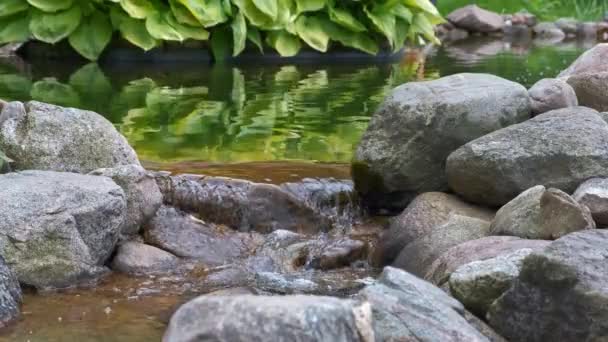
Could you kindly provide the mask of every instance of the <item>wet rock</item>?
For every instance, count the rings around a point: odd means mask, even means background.
[[[580,183],[590,178],[608,176],[608,151],[605,147],[608,142],[608,126],[594,110],[583,107],[572,107],[548,112],[522,123],[510,126],[477,139],[463,146],[451,154],[447,160],[447,173],[449,184],[453,190],[471,202],[497,206],[505,204],[522,192],[536,185],[542,185],[559,189],[571,194]]]
[[[558,77],[565,77],[566,78],[576,74],[608,72],[608,55],[608,43],[599,44],[585,52],[578,58],[565,70],[560,73]]]
[[[3,258],[0,255],[0,327],[5,327],[10,322],[19,317],[20,313],[20,305],[22,301],[22,292],[16,276],[10,268],[6,264]]]
[[[577,30],[578,36],[583,39],[593,40],[597,39],[598,29],[598,24],[594,22],[583,22],[578,24]]]
[[[355,261],[365,259],[367,248],[367,244],[362,241],[350,239],[351,238],[345,237],[329,241],[314,249],[309,257],[311,267],[324,270],[333,269],[348,266]]]
[[[115,256],[112,262],[111,269],[128,274],[149,274],[166,272],[173,269],[178,263],[179,259],[174,255],[158,248],[141,243],[128,241],[119,245]]]
[[[144,233],[145,242],[184,258],[192,258],[209,266],[216,266],[230,263],[237,259],[245,257],[254,247],[256,243],[256,237],[247,233],[239,233],[227,228],[204,222],[174,208],[163,205],[146,227]]]
[[[491,342],[509,342],[505,338],[501,336],[484,321],[479,318],[467,310],[465,310],[464,316],[467,322],[483,335]]]
[[[566,82],[560,79],[542,79],[532,86],[529,90],[529,94],[531,99],[532,113],[535,115],[557,109],[578,106],[578,101],[577,96],[573,88]]]
[[[447,17],[450,22],[457,27],[473,32],[493,32],[501,30],[504,25],[503,18],[498,14],[481,8],[475,5],[469,5],[451,12]]]
[[[357,295],[357,299],[369,302],[372,308],[373,318],[373,325],[376,341],[487,341],[489,340],[468,323],[464,317],[465,311],[462,305],[457,301],[438,288],[406,272],[390,267],[386,267],[377,282],[367,286]]]
[[[563,31],[566,35],[571,37],[577,35],[579,22],[575,19],[571,18],[559,18],[555,23],[556,26]]]
[[[109,178],[103,177],[44,171],[26,171],[0,175],[0,189],[2,189],[2,201],[0,201],[0,253],[15,272],[21,283],[39,288],[72,286],[82,282],[94,279],[107,271],[103,266],[113,251],[126,215],[126,200],[122,189]]]
[[[543,39],[559,40],[563,40],[566,36],[564,32],[558,27],[554,23],[548,22],[542,22],[534,26],[533,30],[536,36]]]
[[[373,117],[358,147],[352,169],[356,189],[367,207],[374,211],[400,211],[419,193],[446,189],[445,158],[453,151],[467,142],[506,126],[528,119],[530,115],[530,102],[527,92],[523,86],[492,75],[480,74],[458,74],[432,81],[422,82],[411,82],[398,87],[385,100]]]
[[[469,204],[461,200],[456,196],[449,194],[437,192],[429,192],[417,196],[402,213],[391,221],[389,230],[383,233],[379,240],[378,245],[373,258],[376,264],[383,266],[392,262],[406,245],[428,234],[437,226],[444,224],[452,214],[477,218],[490,222],[494,218],[494,213],[490,210]]]
[[[231,288],[214,291],[210,293],[206,294],[206,296],[226,296],[247,295],[254,295],[258,293],[255,289],[248,287],[233,287],[235,288]]]
[[[608,72],[595,72],[597,73],[580,74],[572,76],[568,78],[568,83],[575,91],[580,104],[600,111],[608,111]],[[608,59],[608,51],[606,56]]]
[[[242,180],[219,177],[185,175],[173,176],[157,173],[156,178],[166,203],[183,210],[195,213],[200,219],[210,222],[226,225],[241,231],[255,231],[263,233],[268,233],[278,229],[283,229],[303,233],[315,233],[331,229],[331,221],[323,216],[291,194],[274,185],[257,183]]]
[[[524,239],[508,236],[489,236],[478,239],[465,242],[449,249],[433,262],[426,274],[424,278],[429,281],[439,286],[444,285],[448,280],[451,274],[459,267],[475,261],[481,261],[507,254],[515,252],[521,249],[542,249],[551,242],[544,240],[536,240]]]
[[[519,275],[524,258],[534,251],[531,249],[521,249],[513,253],[496,257],[482,261],[475,261],[460,267],[452,274],[449,280],[450,289],[450,293],[463,304],[466,308],[483,318],[492,303],[511,287],[514,280]]]
[[[435,227],[426,235],[405,246],[391,266],[403,269],[416,275],[422,277],[426,274],[434,261],[450,248],[467,241],[481,238],[489,235],[489,229],[490,225],[488,221],[470,217],[453,214],[442,224]]]
[[[491,225],[491,234],[496,235],[508,235],[532,239],[555,239],[575,231],[595,228],[595,224],[587,207],[578,203],[571,197],[562,191],[555,189],[548,189],[539,185],[525,191],[500,209]]]
[[[531,40],[533,31],[529,26],[522,24],[516,25],[505,25],[503,28],[503,33],[507,38],[521,40]]]
[[[328,342],[339,341],[373,341],[370,306],[350,300],[316,296],[254,296],[244,295],[223,297],[219,296],[201,296],[181,306],[171,319],[163,340],[167,342],[191,342],[200,341],[201,337],[215,341],[267,341],[270,336],[273,341],[324,341]]]
[[[589,209],[594,220],[598,226],[603,227],[608,226],[608,179],[604,178],[593,178],[581,184],[572,196],[577,202]]]
[[[293,272],[305,265],[309,257],[310,251],[316,242],[304,235],[282,230],[277,230],[267,236],[262,244],[256,249],[255,254],[256,259],[251,261],[260,261],[262,257],[270,260],[264,262],[271,265],[273,272],[279,272],[284,273]],[[256,270],[259,271],[259,266]]]
[[[12,102],[6,105],[0,113],[0,149],[10,158],[14,160],[13,167],[18,170],[27,170],[31,169],[85,173],[101,168],[110,168],[122,165],[139,164],[137,155],[124,138],[107,119],[93,112],[70,108],[66,108],[33,101],[24,104],[17,102]]]
[[[109,177],[122,188],[125,193],[127,201],[127,216],[121,232],[123,236],[127,238],[137,234],[142,226],[151,219],[162,204],[162,195],[153,177],[144,169],[138,165],[117,166],[116,168],[95,170],[90,174]]]
[[[608,264],[606,260],[606,247],[608,243],[608,231],[600,230],[588,230],[569,234],[553,242],[549,246],[526,257],[519,276],[512,287],[491,306],[488,317],[491,326],[508,339],[514,341],[600,341],[606,339],[608,327],[608,289],[605,285],[608,281]]]
[[[284,275],[276,273],[266,272],[260,272],[255,275],[255,287],[263,291],[280,294],[311,294],[319,291],[319,285],[312,281],[307,279],[299,278],[296,276]]]

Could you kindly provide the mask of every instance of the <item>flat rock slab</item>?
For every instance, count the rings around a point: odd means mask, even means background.
[[[474,32],[481,32],[485,33],[498,31],[502,29],[505,24],[501,15],[481,8],[475,5],[469,5],[451,12],[447,17],[448,20],[457,27]]]

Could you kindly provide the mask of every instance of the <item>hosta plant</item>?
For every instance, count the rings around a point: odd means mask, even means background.
[[[188,40],[208,41],[216,59],[239,55],[248,45],[255,46],[262,52],[269,46],[283,56],[293,56],[306,46],[325,53],[334,43],[376,55],[385,43],[395,50],[400,49],[408,40],[417,43],[428,42],[439,43],[434,34],[434,26],[443,20],[430,0],[187,0],[0,0],[0,44],[25,41],[31,39],[53,44],[66,39],[75,50],[87,59],[96,61],[115,35],[119,35],[131,43],[147,51],[168,41],[182,42]]]

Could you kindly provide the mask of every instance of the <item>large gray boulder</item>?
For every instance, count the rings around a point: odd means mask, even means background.
[[[529,90],[529,94],[531,99],[532,113],[535,115],[553,110],[570,107],[578,106],[578,102],[576,94],[570,85],[562,79],[542,79],[532,86]]]
[[[187,175],[173,176],[163,173],[156,173],[156,180],[163,194],[164,202],[185,211],[194,213],[197,217],[208,222],[226,225],[236,230],[268,233],[278,229],[283,229],[303,233],[315,233],[329,230],[332,226],[331,221],[289,192],[273,184],[256,183],[244,180],[227,178],[196,175]]]
[[[139,165],[126,165],[113,168],[95,170],[90,174],[109,177],[122,188],[125,193],[127,201],[127,216],[121,232],[125,238],[135,235],[139,232],[141,227],[151,219],[162,204],[163,200],[162,196],[153,176]]]
[[[128,241],[119,245],[116,252],[116,255],[112,261],[111,267],[113,270],[129,274],[140,275],[144,275],[158,273],[163,273],[171,271],[178,265],[179,258],[170,253],[155,247],[134,241]]]
[[[39,288],[72,286],[82,281],[88,281],[105,272],[104,264],[113,251],[126,215],[126,202],[123,190],[110,179],[105,177],[43,171],[22,171],[24,172],[0,175],[0,189],[2,189],[2,199],[0,203],[0,253],[15,272],[21,283]]]
[[[604,111],[608,111],[608,71],[606,72],[598,72],[573,75],[568,78],[568,83],[575,91],[580,105],[595,109],[601,112]],[[606,57],[608,59],[608,52]]]
[[[524,258],[534,251],[531,249],[521,249],[512,253],[481,261],[475,261],[460,267],[452,273],[449,279],[450,293],[463,304],[466,308],[483,318],[492,303],[511,287],[512,283],[519,275]]]
[[[196,342],[205,340],[221,342],[245,341],[310,342],[324,341],[329,342],[374,342],[369,304],[360,304],[354,301],[329,297],[295,295],[291,296],[266,296],[236,295],[234,296],[201,296],[181,306],[173,316],[163,339],[166,342]]]
[[[10,322],[19,317],[20,313],[20,307],[22,300],[22,293],[18,279],[14,273],[6,264],[3,258],[0,255],[0,327],[5,327]]]
[[[580,185],[572,196],[577,202],[589,209],[594,220],[599,227],[604,227],[608,226],[608,179],[604,178],[593,178]]]
[[[534,26],[533,30],[535,34],[538,38],[543,39],[554,41],[560,41],[564,39],[566,35],[557,25],[551,22],[542,22]]]
[[[31,169],[83,173],[87,173],[100,168],[112,168],[120,165],[139,164],[137,155],[124,138],[107,119],[96,113],[72,108],[67,108],[33,101],[24,104],[17,102],[12,102],[5,105],[0,113],[0,149],[15,162],[11,165],[18,170],[27,170]]]
[[[481,8],[476,5],[467,5],[448,14],[447,18],[454,26],[473,32],[480,32],[485,33],[498,31],[502,29],[505,24],[501,15]]]
[[[481,219],[453,214],[448,218],[444,224],[435,227],[426,235],[405,246],[391,266],[400,268],[412,273],[420,277],[424,277],[429,270],[433,262],[445,252],[451,248],[466,241],[478,239],[489,235],[490,223]]]
[[[487,341],[489,340],[466,321],[464,308],[461,303],[452,298],[440,289],[404,271],[387,266],[377,281],[365,287],[355,298],[369,302],[372,308],[374,333],[377,341],[419,341],[423,342],[446,341]]]
[[[488,314],[489,324],[510,341],[605,341],[608,337],[608,264],[606,260],[606,247],[608,243],[608,230],[589,230],[569,234],[553,242],[543,250],[537,251],[525,258],[520,274],[512,287],[492,305]]]
[[[402,210],[417,193],[446,190],[447,186],[445,174],[445,159],[452,152],[467,142],[499,129],[525,120],[530,117],[530,100],[526,89],[521,85],[492,75],[482,74],[458,74],[432,81],[407,83],[394,89],[374,115],[358,146],[352,170],[356,188],[366,205],[373,210],[386,209],[391,211]]]
[[[414,241],[428,234],[436,227],[444,224],[452,214],[477,218],[491,222],[494,216],[494,212],[488,209],[469,204],[463,201],[456,196],[449,194],[438,192],[429,192],[418,195],[399,216],[392,219],[388,230],[383,233],[380,238],[374,253],[374,262],[381,266],[386,265],[393,261],[405,246]]]
[[[546,247],[551,241],[524,239],[508,236],[489,236],[478,239],[465,242],[449,249],[436,259],[428,270],[424,278],[429,281],[438,286],[443,286],[455,270],[462,266],[475,261],[481,261],[512,253],[522,249],[540,249]]]
[[[447,176],[451,188],[466,199],[474,203],[496,206],[505,204],[522,192],[536,185],[556,188],[571,194],[584,180],[594,177],[608,176],[608,126],[594,110],[583,107],[573,107],[544,113],[523,123],[517,124],[486,135],[467,144],[452,153],[447,160]]]
[[[601,43],[603,44],[598,44],[584,53],[566,69],[560,73],[558,77],[563,78],[567,78],[573,75],[578,74],[608,72],[608,43]]]
[[[508,235],[531,239],[556,239],[572,232],[587,229],[592,229],[596,227],[588,208],[578,203],[569,195],[558,189],[548,189],[540,185],[527,190],[498,210],[490,228],[493,235]]]

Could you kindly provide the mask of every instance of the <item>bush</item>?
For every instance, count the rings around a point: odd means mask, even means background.
[[[244,50],[248,42],[263,51],[266,44],[283,56],[293,56],[299,52],[304,43],[315,50],[326,52],[333,42],[375,55],[386,41],[395,50],[400,49],[406,41],[439,43],[434,34],[434,25],[443,21],[438,12],[428,0],[174,0],[0,0],[0,44],[31,39],[53,44],[66,39],[79,54],[90,60],[96,60],[111,41],[114,32],[119,32],[124,39],[146,51],[158,46],[166,41],[208,40],[216,59],[222,59],[230,55],[237,56]]]

